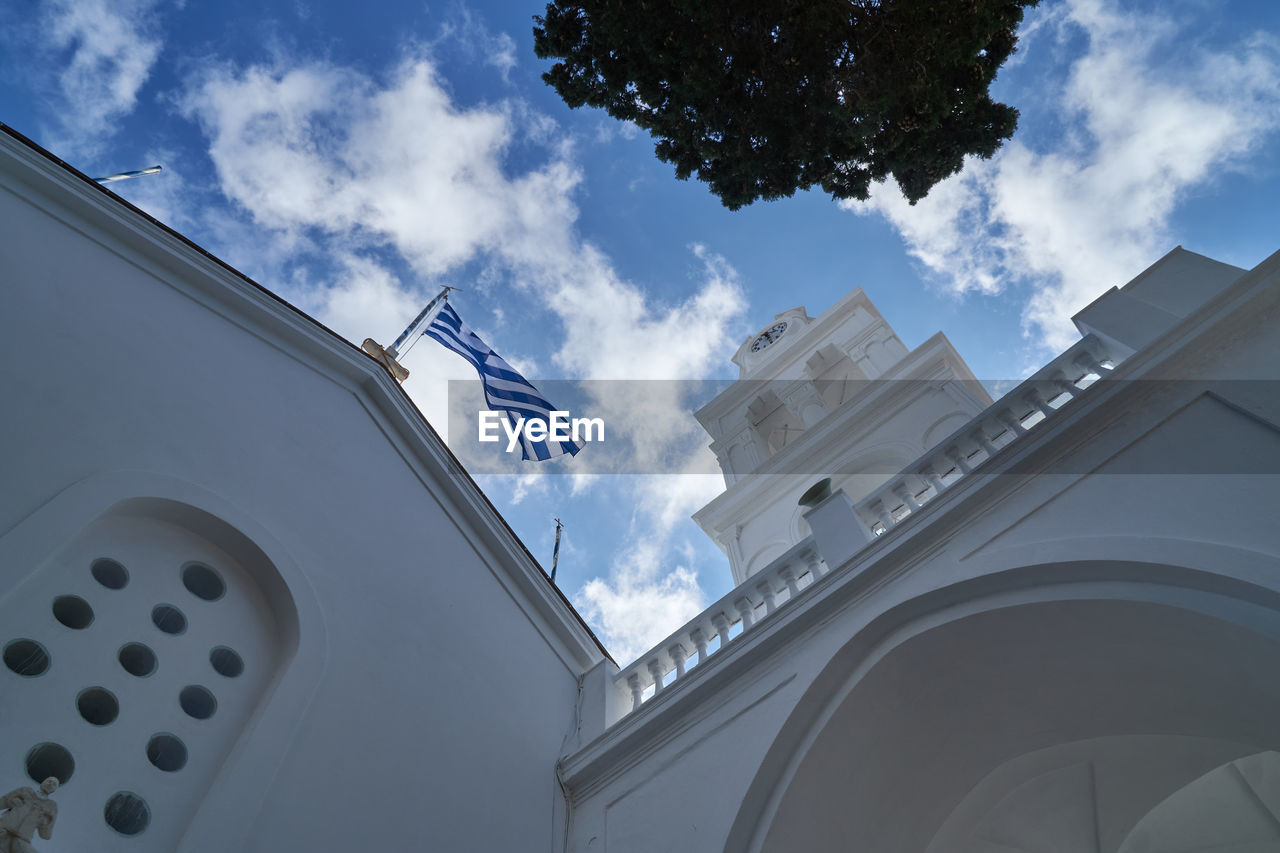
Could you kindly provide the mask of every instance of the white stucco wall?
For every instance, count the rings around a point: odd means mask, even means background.
[[[77,684],[57,682],[69,711],[38,721],[0,718],[0,786],[26,784],[22,761],[33,739],[74,742],[79,778],[112,778],[164,809],[167,788],[202,766],[208,772],[186,827],[157,812],[154,831],[126,840],[103,826],[102,804],[78,800],[74,777],[58,797],[65,804],[54,839],[43,850],[138,850],[231,850],[548,850],[564,818],[553,766],[573,722],[577,675],[603,656],[553,593],[540,589],[537,569],[403,398],[348,346],[8,138],[0,138],[1,301],[0,344],[6,417],[0,420],[4,488],[0,490],[0,644],[18,629],[58,653],[49,674],[31,680],[0,669],[0,713],[21,707],[22,690],[75,672],[49,608],[54,589],[82,596],[105,614],[131,590],[107,591],[90,577],[87,553],[65,547],[123,502],[138,498],[210,547],[240,548],[281,632],[275,648],[282,660],[212,768],[191,740],[191,769],[167,775],[134,757],[121,768],[111,725],[90,733],[73,709]],[[167,690],[147,695],[106,658],[94,678],[118,693],[122,710],[115,732],[142,713],[161,731],[189,724]],[[170,576],[144,580],[139,566],[134,615],[181,591]],[[135,629],[156,642],[161,671],[200,665],[171,655],[153,625]],[[107,627],[105,619],[82,630],[88,648]]]

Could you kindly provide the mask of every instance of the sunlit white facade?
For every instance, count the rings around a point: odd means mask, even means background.
[[[1280,850],[1280,678],[1280,393],[1280,254],[1247,272],[1177,249],[1076,316],[1083,340],[993,403],[941,334],[908,351],[860,290],[813,318],[802,307],[782,312],[735,355],[743,377],[698,413],[726,476],[726,491],[696,517],[727,553],[738,587],[635,662],[613,662],[387,373],[353,346],[16,136],[0,133],[0,346],[3,350],[0,517],[0,794],[46,773],[64,777],[54,835],[38,851],[414,850],[705,851],[865,850],[880,853]]]

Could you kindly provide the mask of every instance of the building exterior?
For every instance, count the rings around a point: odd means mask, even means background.
[[[725,473],[726,491],[696,517],[727,553],[738,587],[635,662],[614,663],[385,371],[362,352],[11,132],[0,134],[0,315],[4,401],[0,503],[0,793],[48,774],[64,778],[50,851],[402,850],[713,851],[861,850],[892,853],[1280,851],[1280,531],[1275,523],[1280,462],[1280,254],[1246,272],[1179,249],[1077,315],[1082,341],[993,403],[941,334],[909,352],[859,290],[814,319],[802,307],[780,314],[735,355],[743,378],[698,412]]]

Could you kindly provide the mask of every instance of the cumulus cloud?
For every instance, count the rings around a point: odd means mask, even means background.
[[[745,300],[735,272],[723,259],[701,246],[690,247],[696,270],[688,296],[659,305],[641,285],[621,278],[607,256],[577,233],[574,194],[580,180],[570,145],[558,137],[553,122],[517,100],[461,107],[452,100],[429,52],[407,56],[384,79],[326,62],[206,68],[192,79],[179,105],[203,128],[222,192],[247,213],[266,236],[296,247],[322,247],[337,263],[336,285],[306,286],[306,307],[354,342],[380,328],[388,340],[426,297],[426,291],[405,289],[392,272],[396,258],[427,284],[462,270],[479,275],[482,289],[511,288],[552,315],[559,341],[550,366],[570,377],[588,379],[665,379],[704,376],[722,367],[740,337]],[[653,632],[663,636],[695,613],[704,596],[672,531],[714,493],[713,477],[676,476],[637,479],[627,487],[636,509],[631,535],[619,545],[607,577],[593,579],[574,597],[617,655],[626,657]],[[633,470],[707,471],[705,441],[676,382],[652,382],[646,394],[602,395],[596,402],[607,423],[632,430]],[[471,378],[469,366],[439,347],[416,350],[406,389],[440,429],[448,406],[441,377]],[[513,505],[538,489],[527,477],[487,480],[511,488]],[[508,361],[520,368],[535,366],[499,339],[486,337]],[[566,481],[575,494],[595,486],[591,476]],[[513,168],[513,151],[521,147],[523,168]]]
[[[499,71],[504,80],[508,79],[510,72],[518,64],[515,41],[506,33],[494,33],[489,30],[483,19],[463,5],[453,8],[443,24],[437,37],[432,41],[433,45],[445,44],[459,49],[471,59],[477,59]]]
[[[42,0],[38,21],[39,38],[45,48],[66,57],[56,78],[60,99],[55,148],[93,155],[110,132],[112,124],[132,111],[139,93],[163,47],[152,21],[156,0]]]
[[[878,186],[869,202],[845,205],[858,213],[880,213],[898,228],[911,253],[949,289],[996,294],[1013,285],[1030,288],[1023,316],[1028,337],[1049,350],[1063,349],[1076,337],[1068,318],[1107,288],[1126,282],[1178,241],[1169,234],[1169,220],[1181,198],[1225,168],[1232,168],[1280,126],[1280,48],[1273,38],[1257,36],[1227,52],[1189,46],[1195,40],[1155,14],[1124,12],[1100,0],[1069,0],[1030,19],[1035,38],[1023,52],[1044,49],[1042,38],[1084,38],[1085,48],[1070,64],[1063,85],[1045,81],[1043,107],[1057,114],[1065,131],[1053,141],[1025,141],[1018,136],[990,161],[975,160],[912,208],[893,187]],[[1025,55],[1019,74],[1030,67]]]
[[[512,142],[514,129],[509,105],[460,109],[454,106],[432,63],[423,57],[402,62],[386,86],[353,69],[318,62],[291,67],[213,68],[200,76],[181,103],[185,112],[203,125],[223,192],[264,226],[281,231],[314,229],[328,236],[392,246],[423,274],[435,275],[454,268],[483,252],[506,252],[510,239],[526,248],[542,241],[562,245],[574,210],[568,196],[580,177],[564,157],[552,155],[542,166],[510,178],[504,171],[504,154]]]
[[[574,600],[585,618],[600,629],[614,658],[622,665],[631,662],[698,613],[706,603],[695,572],[683,563],[665,570],[659,568],[672,556],[664,543],[640,542],[619,559],[608,579],[595,578],[587,582]]]

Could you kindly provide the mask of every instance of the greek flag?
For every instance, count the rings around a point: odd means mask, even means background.
[[[447,301],[423,333],[460,355],[472,364],[479,374],[490,410],[504,412],[514,427],[518,418],[542,421],[549,424],[549,413],[557,409],[534,386],[512,368],[465,324]],[[531,441],[521,432],[523,460],[535,459],[544,460],[566,453],[575,455],[581,448],[572,441]]]

